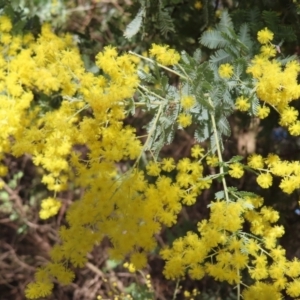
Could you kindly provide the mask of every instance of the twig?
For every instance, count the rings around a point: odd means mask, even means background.
[[[218,137],[218,133],[217,129],[214,115],[211,112],[211,117],[213,128],[216,145],[217,149],[218,157],[220,164],[220,173],[223,174],[224,174],[223,161],[221,150]],[[222,182],[226,200],[227,204],[229,202],[229,198],[227,184],[224,176],[222,176]],[[209,102],[213,108],[213,105],[211,100],[209,97]]]
[[[186,80],[190,79],[185,76],[175,71],[174,70],[163,65],[158,63],[151,59],[143,56],[131,51],[129,51],[129,53],[136,56],[149,62],[153,64],[157,64],[160,67]]]
[[[179,279],[176,281],[176,284],[173,296],[172,300],[175,300],[176,299],[177,291],[178,293],[179,281],[180,283]]]

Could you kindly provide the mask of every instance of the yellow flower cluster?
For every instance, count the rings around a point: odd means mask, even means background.
[[[186,289],[183,293],[184,298],[189,298],[187,299],[192,300],[197,299],[193,297],[196,297],[201,294],[199,290],[197,289],[193,289],[191,292],[187,290]]]
[[[120,175],[116,168],[116,163],[122,160],[135,160],[140,157],[142,146],[133,128],[124,125],[126,99],[133,97],[139,83],[137,72],[137,59],[130,54],[118,55],[117,50],[109,46],[96,56],[96,64],[102,75],[95,75],[86,71],[79,52],[70,35],[59,37],[52,32],[49,25],[43,25],[41,35],[36,39],[31,35],[15,36],[10,34],[12,24],[8,17],[1,16],[0,21],[0,161],[7,152],[17,156],[29,154],[36,166],[40,166],[45,170],[42,181],[55,195],[42,201],[40,217],[45,219],[56,214],[62,203],[56,199],[57,192],[66,190],[70,180],[85,191],[83,197],[72,205],[67,213],[68,226],[62,226],[59,231],[61,244],[54,246],[51,252],[51,262],[37,271],[35,282],[28,285],[25,296],[32,299],[49,295],[53,287],[53,278],[64,284],[70,283],[75,275],[66,265],[82,266],[87,262],[86,254],[106,236],[110,239],[112,246],[110,253],[111,258],[120,260],[127,256],[131,260],[129,266],[139,269],[146,265],[146,254],[156,246],[154,236],[164,226],[173,226],[183,205],[193,205],[203,190],[210,187],[211,179],[204,176],[201,162],[205,151],[197,144],[191,150],[192,159],[184,158],[176,162],[171,158],[148,162],[145,172],[134,169]],[[167,278],[176,278],[184,275],[187,269],[192,278],[200,279],[206,274],[235,285],[241,284],[241,272],[247,271],[255,283],[243,291],[244,300],[255,299],[256,295],[272,295],[273,300],[279,298],[283,289],[292,297],[300,295],[299,283],[299,260],[290,262],[285,259],[284,252],[275,242],[284,234],[282,227],[273,225],[278,219],[278,213],[267,207],[262,207],[263,199],[246,197],[232,201],[226,196],[226,200],[212,201],[210,218],[198,223],[198,234],[189,232],[186,236],[175,241],[172,248],[162,250],[162,255],[167,261],[164,273]],[[300,124],[297,111],[289,105],[291,101],[300,97],[300,85],[296,82],[300,66],[298,62],[292,61],[283,66],[273,59],[275,48],[267,43],[274,37],[267,29],[258,33],[258,39],[263,45],[260,54],[254,58],[248,71],[255,78],[257,95],[264,102],[275,108],[280,114],[280,125],[287,126],[291,134],[300,135]],[[270,155],[265,159],[259,155],[251,155],[247,164],[260,173],[256,180],[263,189],[270,187],[274,176],[283,177],[279,187],[288,194],[300,187],[300,163],[282,161],[275,155]],[[150,53],[161,65],[171,65],[179,63],[180,55],[170,47],[153,44]],[[179,101],[183,110],[178,116],[177,123],[184,128],[192,124],[192,116],[187,112],[197,103],[193,95],[186,95]],[[243,166],[239,163],[231,163],[228,174],[236,179],[244,175]],[[235,73],[231,64],[222,64],[219,69],[220,78],[229,79]],[[242,96],[236,99],[236,107],[244,112],[250,108],[249,100]],[[207,164],[214,167],[219,164],[219,158],[212,155],[206,157]],[[266,117],[269,112],[268,106],[261,106],[257,113],[260,118]],[[63,99],[55,109],[51,99],[58,95]],[[246,220],[250,225],[251,235],[242,231]],[[0,165],[0,175],[5,175],[8,169]],[[42,102],[39,98],[41,94],[46,95],[48,103]],[[166,175],[170,172],[174,172],[174,179]],[[152,177],[151,184],[146,180],[148,176]],[[273,258],[268,260],[267,255]]]
[[[300,165],[299,161],[287,161],[281,160],[277,157],[278,158],[276,161],[272,162],[272,161],[268,163],[268,168],[269,170],[273,175],[282,177],[282,179],[279,186],[284,192],[290,194],[294,191],[300,187]]]
[[[89,168],[84,168],[73,154],[74,162],[78,164],[77,169],[79,173],[80,184],[89,188],[80,201],[75,202],[67,213],[68,228],[63,226],[58,230],[63,244],[54,246],[50,253],[52,262],[39,270],[48,274],[48,278],[55,277],[55,270],[49,269],[50,264],[58,265],[65,261],[69,261],[76,266],[82,267],[86,261],[86,254],[91,251],[95,243],[100,242],[105,235],[110,238],[113,248],[109,250],[111,258],[119,260],[124,259],[125,255],[130,255],[130,262],[136,269],[140,269],[146,265],[146,253],[152,250],[155,246],[154,235],[160,231],[161,225],[170,226],[176,223],[177,215],[182,208],[182,204],[193,205],[201,191],[210,187],[211,181],[203,179],[203,168],[198,161],[192,161],[187,158],[180,160],[176,165],[173,159],[169,158],[164,159],[160,162],[153,162],[148,164],[146,169],[147,175],[157,177],[152,184],[147,183],[144,172],[134,170],[118,178],[111,165],[106,161],[89,161]],[[39,289],[40,283],[37,279],[37,282],[31,284],[27,291],[27,297],[34,298],[35,287]],[[196,158],[201,157],[204,150],[198,144],[192,148],[192,156]],[[174,182],[168,177],[161,174],[162,170],[169,173],[177,168],[177,176]],[[50,279],[45,280],[50,283]]]
[[[180,56],[178,52],[177,52],[173,49],[169,49],[169,46],[165,45],[162,45],[152,44],[152,46],[150,50],[150,55],[155,57],[157,61],[161,64],[166,66],[169,65],[173,65],[178,63],[180,59]]]
[[[43,181],[49,189],[56,191],[65,190],[68,177],[73,173],[68,160],[73,145],[80,144],[87,145],[89,149],[98,148],[97,153],[93,153],[92,158],[99,158],[103,153],[108,153],[110,161],[117,161],[125,157],[135,158],[141,149],[140,143],[134,136],[134,130],[127,128],[121,128],[122,124],[120,121],[124,118],[125,114],[118,102],[133,95],[138,82],[133,56],[125,55],[116,58],[116,50],[108,47],[97,56],[97,64],[111,77],[96,76],[91,73],[86,72],[78,50],[73,43],[71,36],[59,37],[53,34],[49,26],[44,24],[40,37],[34,42],[32,38],[12,37],[12,42],[18,38],[21,52],[11,52],[11,44],[5,45],[5,50],[0,58],[1,69],[0,80],[0,87],[3,92],[0,99],[1,108],[0,113],[2,128],[0,138],[1,153],[11,151],[16,157],[25,153],[32,154],[34,163],[42,167],[50,173],[43,177]],[[33,97],[33,91],[38,91],[50,95],[59,92],[65,99],[57,110],[42,114],[36,106],[34,110],[29,110]],[[95,118],[85,118],[79,122],[77,111],[91,106]],[[7,137],[14,137],[14,145],[9,145]],[[98,143],[100,136],[103,136],[102,145]],[[10,55],[9,62],[5,60],[8,54]],[[115,147],[120,150],[110,151]],[[126,151],[119,151],[125,147]],[[105,127],[101,124],[110,124]],[[112,140],[109,136],[115,136]]]
[[[295,60],[289,61],[284,67],[278,60],[270,59],[276,55],[275,45],[264,45],[261,49],[261,54],[255,56],[247,70],[257,81],[256,84],[256,92],[259,99],[273,107],[279,112],[281,119],[280,124],[287,126],[291,135],[300,135],[300,122],[297,118],[297,113],[290,105],[291,101],[300,98],[300,85],[297,80],[300,69],[300,65],[298,61]],[[267,43],[273,38],[273,34],[268,30],[259,31],[258,36],[260,43]],[[269,108],[264,107],[259,108],[258,115],[261,118],[265,118],[269,112]]]
[[[61,264],[55,263],[49,263],[46,267],[38,269],[35,275],[36,282],[32,283],[29,283],[26,289],[25,294],[27,298],[31,299],[35,299],[48,296],[51,292],[54,286],[52,282],[52,278],[49,276],[51,275],[63,284],[70,284],[74,279],[74,273]]]
[[[43,200],[41,205],[40,216],[41,219],[46,219],[53,216],[57,214],[61,206],[61,202],[53,198],[48,198],[44,200]]]
[[[195,1],[194,5],[195,9],[200,10],[203,6],[204,5],[200,2],[202,1]]]
[[[10,32],[12,28],[12,24],[10,18],[4,15],[2,16],[0,16],[0,30],[2,34],[4,34]]]
[[[288,106],[289,103],[294,99],[299,98],[300,90],[300,86],[297,82],[297,75],[300,70],[300,64],[296,61],[289,61],[283,69],[278,61],[274,60],[270,61],[265,58],[260,56],[256,56],[252,62],[252,65],[248,68],[248,72],[252,74],[254,78],[258,79],[257,86],[257,93],[260,99],[273,106],[277,108],[281,111]]]
[[[252,168],[259,170],[261,172],[257,179],[257,183],[263,188],[268,188],[272,185],[273,177],[274,176],[282,177],[279,187],[281,188],[284,193],[290,194],[297,189],[300,188],[300,165],[299,161],[291,161],[281,160],[278,155],[274,154],[270,154],[264,159],[261,155],[253,154],[248,159],[248,165]]]
[[[220,281],[225,281],[234,285],[244,285],[241,274],[247,270],[254,283],[243,290],[243,299],[247,300],[258,299],[278,299],[282,297],[281,291],[286,289],[287,294],[293,297],[300,295],[299,277],[300,273],[300,260],[296,259],[289,261],[285,258],[285,251],[277,243],[277,239],[283,235],[284,231],[282,226],[273,225],[279,218],[279,214],[270,207],[262,206],[263,202],[262,198],[253,198],[247,197],[233,202],[227,202],[223,200],[211,203],[211,214],[209,220],[204,220],[198,224],[198,234],[189,231],[186,236],[176,239],[171,248],[166,248],[161,251],[162,257],[167,261],[164,270],[164,275],[168,278],[180,278],[187,270],[192,279],[201,279],[207,274]],[[249,222],[251,234],[242,232],[245,220]]]
[[[135,273],[136,271],[136,269],[134,265],[130,263],[127,262],[123,264],[123,267],[127,269],[129,269],[127,270],[131,273]]]
[[[120,179],[117,173],[115,163],[123,159],[137,159],[142,149],[141,142],[136,138],[134,129],[122,124],[126,114],[124,102],[126,98],[132,97],[138,84],[135,57],[126,54],[118,56],[115,48],[108,47],[96,56],[96,62],[103,75],[95,75],[86,71],[79,52],[70,35],[60,37],[54,34],[49,25],[43,25],[41,34],[36,40],[32,35],[22,36],[13,36],[9,34],[11,23],[7,17],[2,17],[0,29],[0,67],[0,113],[1,125],[0,138],[1,160],[7,152],[19,157],[26,153],[32,156],[34,164],[41,167],[46,171],[41,181],[55,193],[67,189],[70,178],[76,186],[82,187],[87,191],[83,198],[72,206],[67,216],[69,227],[61,227],[60,232],[62,245],[54,247],[51,253],[52,262],[37,271],[36,282],[30,284],[26,291],[27,298],[36,298],[48,295],[53,287],[52,278],[56,278],[62,283],[66,284],[72,281],[74,273],[64,267],[66,260],[77,266],[83,266],[88,251],[107,234],[115,247],[112,251],[113,257],[123,256],[131,252],[131,261],[138,269],[146,263],[145,255],[139,251],[140,247],[146,252],[154,247],[153,235],[160,229],[160,224],[145,204],[155,207],[153,203],[145,201],[146,197],[152,197],[149,189],[149,194],[145,195],[146,185],[143,174],[134,172]],[[59,211],[60,203],[54,196],[42,201],[40,218],[49,218]],[[168,224],[174,222],[174,211],[178,212],[178,208],[166,210],[161,206],[152,213],[159,213],[159,219]],[[48,96],[47,111],[38,105],[40,93]],[[57,108],[52,108],[51,98],[59,94],[63,99]],[[84,146],[86,157],[76,150]],[[3,166],[1,170],[3,176],[7,169]],[[162,180],[161,187],[168,184]],[[159,184],[152,189],[159,189]],[[136,186],[131,188],[134,181]]]

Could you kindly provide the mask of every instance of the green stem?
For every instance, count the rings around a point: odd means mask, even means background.
[[[237,287],[237,300],[240,300],[241,295],[240,291],[241,292],[240,288],[240,284],[238,282]],[[239,277],[239,269],[237,269],[237,274]]]
[[[212,121],[212,123],[214,134],[217,150],[218,158],[220,162],[220,173],[223,174],[224,172],[223,164],[223,160],[220,146],[218,136],[216,124],[214,114],[212,113],[210,113]],[[226,200],[227,204],[229,202],[229,198],[227,184],[224,176],[222,176],[222,182]],[[209,97],[209,102],[212,107],[213,107],[213,104],[210,98]]]
[[[191,80],[183,67],[179,64],[176,65],[182,70],[182,71],[185,75],[187,79],[191,81]]]
[[[148,134],[148,136],[146,141],[143,147],[143,149],[137,159],[132,169],[134,169],[141,158],[141,157],[146,150],[150,141],[151,137],[153,134],[155,130],[157,122],[158,122],[161,112],[162,114],[162,109],[163,105],[161,104],[160,104],[156,117],[152,126]]]
[[[141,85],[138,85],[139,88],[143,90],[149,94],[151,94],[160,99],[164,101],[166,99],[162,97],[163,96],[158,95],[155,93],[149,90],[145,87]]]
[[[129,53],[136,56],[149,62],[153,64],[156,64],[160,67],[186,80],[188,80],[188,77],[185,76],[167,67],[163,65],[158,63],[151,59],[143,56],[131,51],[129,51]]]
[[[90,106],[91,105],[87,104],[85,105],[75,113],[66,120],[69,121],[74,117],[80,113],[82,111],[90,107]]]
[[[178,290],[179,284],[179,280],[177,280],[175,289],[172,300],[175,300],[176,299],[176,295]]]

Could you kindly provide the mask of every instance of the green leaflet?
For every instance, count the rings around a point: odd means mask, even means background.
[[[228,41],[222,36],[221,32],[220,32],[216,30],[212,30],[210,31],[204,32],[200,40],[200,43],[207,47],[211,49],[214,49],[224,47],[227,45],[228,45]]]
[[[141,27],[144,13],[145,12],[143,8],[141,8],[135,17],[127,26],[124,32],[124,36],[128,39],[132,38],[135,34],[137,34]]]

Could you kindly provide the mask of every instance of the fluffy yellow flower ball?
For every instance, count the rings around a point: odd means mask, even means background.
[[[228,79],[232,76],[234,72],[233,71],[233,66],[228,63],[224,64],[222,64],[219,68],[218,72],[219,72],[220,77],[227,79]]]
[[[268,28],[264,28],[264,29],[259,31],[257,35],[257,37],[258,41],[262,44],[266,44],[267,43],[273,39],[274,35]]]

